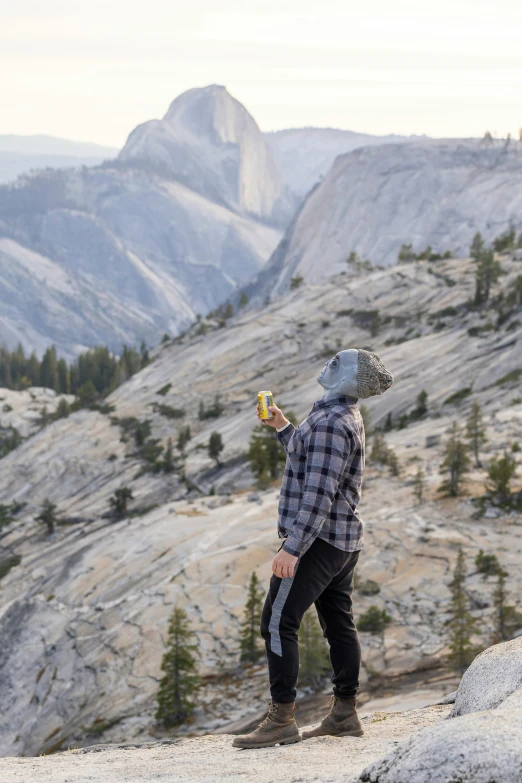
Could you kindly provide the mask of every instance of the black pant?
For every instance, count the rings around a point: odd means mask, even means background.
[[[272,575],[261,618],[261,634],[265,641],[269,672],[271,697],[275,702],[286,703],[295,701],[299,666],[298,630],[305,612],[315,603],[323,635],[328,641],[333,672],[332,680],[334,694],[342,698],[357,696],[361,651],[352,611],[353,572],[361,551],[346,552],[333,546],[322,539],[316,538],[308,549],[297,561],[293,577],[280,578]]]

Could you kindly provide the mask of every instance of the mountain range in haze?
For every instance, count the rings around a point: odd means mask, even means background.
[[[66,168],[87,165],[97,165],[106,159],[115,157],[118,153],[118,149],[87,142],[78,142],[45,135],[32,135],[26,136],[9,134],[0,136],[0,183],[13,181],[20,175],[30,171],[49,167],[54,168]]]
[[[114,150],[32,136],[22,144],[11,137],[2,137],[13,154],[51,155],[63,151],[95,161],[97,151],[103,160],[91,165],[33,171],[0,188],[0,341],[13,348],[18,342],[40,353],[52,342],[68,358],[92,344],[103,343],[118,352],[123,344],[156,343],[164,332],[176,335],[197,318],[245,290],[253,301],[285,293],[296,275],[312,282],[340,271],[352,250],[379,266],[395,263],[400,245],[411,242],[417,252],[428,244],[436,251],[464,255],[477,229],[489,240],[512,224],[519,228],[522,213],[521,144],[479,140],[431,140],[423,137],[371,136],[346,131],[306,128],[263,134],[250,114],[222,85],[188,90],[173,101],[163,119],[146,121],[134,130],[115,158]]]

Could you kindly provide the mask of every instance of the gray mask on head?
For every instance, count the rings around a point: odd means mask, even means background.
[[[326,390],[322,399],[327,400],[340,395],[345,395],[357,398],[364,398],[381,394],[393,384],[393,377],[375,353],[361,349],[348,349],[340,351],[331,359],[326,362],[324,368],[317,378],[320,385]]]

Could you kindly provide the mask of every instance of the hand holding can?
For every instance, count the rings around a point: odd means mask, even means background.
[[[281,429],[288,421],[279,407],[273,403],[267,406],[265,411],[262,410],[262,406],[258,397],[258,403],[256,408],[256,412],[258,419],[261,423],[269,426],[275,429]],[[270,418],[265,417],[267,412],[271,414]]]

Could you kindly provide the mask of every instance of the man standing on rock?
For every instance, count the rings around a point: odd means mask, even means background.
[[[327,362],[317,379],[325,391],[302,423],[296,428],[276,405],[270,406],[273,417],[262,422],[277,430],[277,436],[287,455],[279,502],[278,536],[285,539],[272,563],[272,576],[261,619],[261,635],[265,641],[268,663],[271,697],[268,701],[268,715],[252,733],[234,738],[233,746],[240,748],[268,747],[323,735],[360,736],[364,733],[356,711],[361,651],[352,611],[353,574],[363,543],[363,523],[358,513],[365,456],[365,432],[357,399],[381,394],[393,384],[393,377],[375,353],[362,349],[347,349],[339,352]],[[299,664],[298,631],[304,614],[313,604],[316,608],[323,633],[329,643],[333,689],[330,712],[315,729],[300,734],[294,715]]]

